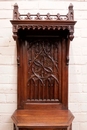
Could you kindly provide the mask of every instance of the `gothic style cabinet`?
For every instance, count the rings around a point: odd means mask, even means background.
[[[17,62],[18,68],[17,72],[18,76],[17,83],[17,109],[12,116],[12,118],[14,125],[14,130],[68,130],[72,130],[72,122],[74,118],[72,114],[68,109],[68,75],[69,53],[69,45],[71,40],[73,40],[74,26],[75,25],[73,8],[72,4],[70,4],[67,15],[59,15],[61,14],[52,15],[48,13],[47,15],[40,15],[39,13],[35,14],[37,15],[28,13],[29,14],[20,14],[18,11],[18,5],[16,4],[14,5],[13,16],[13,20],[11,20],[11,22],[13,26],[13,37],[16,42],[17,46]]]

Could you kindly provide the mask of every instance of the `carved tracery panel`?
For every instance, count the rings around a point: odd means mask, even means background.
[[[28,65],[28,74],[27,91],[27,99],[31,101],[47,101],[47,102],[51,101],[55,101],[59,102],[61,97],[60,98],[61,89],[60,76],[61,78],[60,67],[61,54],[59,47],[60,42],[59,39],[48,39],[44,38],[38,39],[33,38],[32,40],[28,40],[27,43],[27,53],[28,57],[27,61]]]

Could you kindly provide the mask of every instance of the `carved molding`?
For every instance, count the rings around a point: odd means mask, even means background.
[[[13,14],[13,20],[11,20],[11,22],[13,26],[13,37],[15,41],[17,37],[17,33],[19,29],[23,29],[22,30],[26,29],[30,30],[30,29],[34,30],[36,29],[41,30],[39,29],[46,30],[44,29],[51,30],[62,30],[60,29],[65,30],[65,29],[69,30],[69,36],[70,40],[73,40],[74,36],[73,34],[74,32],[74,26],[76,22],[75,20],[74,22],[74,15],[73,6],[74,5],[70,4],[68,10],[68,14],[66,15],[60,15],[58,12],[56,15],[52,15],[49,13],[48,13],[45,15],[41,15],[40,13],[34,14],[26,13],[28,14],[20,14],[18,10],[18,5],[16,4],[14,5]]]
[[[20,14],[18,10],[18,7],[17,2],[14,6],[13,15],[13,20],[25,20],[23,19],[32,20],[74,20],[74,16],[73,5],[71,4],[69,5],[68,10],[68,14],[66,15],[60,15],[58,12],[56,15],[52,15],[49,13],[48,13],[45,15],[41,15],[40,13],[34,14],[26,13],[28,14]]]

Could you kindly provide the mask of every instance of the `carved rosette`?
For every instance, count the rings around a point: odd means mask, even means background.
[[[28,14],[20,14],[18,10],[18,5],[16,4],[14,5],[13,14],[13,20],[11,20],[11,22],[13,26],[13,37],[15,41],[17,37],[17,33],[19,29],[23,29],[22,30],[26,29],[30,30],[30,29],[34,30],[36,29],[41,30],[39,29],[46,30],[44,29],[51,30],[62,30],[60,29],[65,30],[65,29],[69,30],[69,36],[67,36],[71,39],[69,40],[73,40],[74,36],[73,33],[74,35],[74,26],[76,22],[75,20],[74,22],[74,15],[73,6],[74,5],[70,4],[68,10],[68,14],[66,15],[61,15],[58,13],[55,15],[51,15],[53,14],[48,13],[45,15],[41,15],[40,13],[34,14],[26,13]]]

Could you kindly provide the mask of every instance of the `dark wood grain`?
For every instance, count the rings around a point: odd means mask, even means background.
[[[73,40],[74,36],[74,26],[76,22],[75,20],[74,22],[74,13],[73,6],[71,3],[68,9],[68,13],[67,15],[63,15],[57,14],[53,15],[49,13],[45,15],[41,15],[40,13],[34,14],[26,13],[28,14],[20,14],[18,10],[18,5],[16,4],[14,5],[13,14],[13,20],[9,21],[12,23],[13,27],[13,37],[16,42],[17,46],[17,101],[17,110],[13,113],[12,118],[14,125],[14,130],[72,130],[72,122],[74,118],[72,114],[68,109],[68,76],[69,54],[69,49],[70,41]]]
[[[33,128],[51,128],[49,127],[53,128],[66,127],[68,127],[70,125],[74,117],[73,116],[69,110],[49,110],[51,109],[47,110],[46,109],[44,110],[16,110],[13,115],[12,118],[15,123],[17,126],[18,127]]]
[[[26,38],[23,40],[19,40],[18,43],[20,46],[18,52],[18,57],[20,57],[19,62],[20,60],[20,65],[18,65],[18,105],[18,109],[21,108],[28,108],[28,104],[31,103],[59,103],[63,106],[61,107],[67,109],[68,107],[68,67],[66,63],[67,53],[66,47],[67,43],[67,40],[62,37],[57,38],[53,37],[44,38],[42,37],[29,37],[31,38]]]

